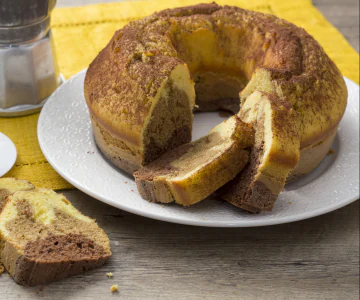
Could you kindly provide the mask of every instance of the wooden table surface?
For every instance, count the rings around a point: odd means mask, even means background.
[[[173,224],[148,219],[119,210],[102,203],[76,190],[65,193],[72,203],[86,215],[96,219],[109,236],[113,252],[113,256],[107,264],[93,271],[45,286],[41,292],[38,287],[26,288],[18,285],[6,274],[0,275],[0,299],[111,299],[115,298],[130,299],[304,299],[359,299],[359,201],[331,213],[310,219],[293,223],[267,227],[228,229],[204,228]],[[344,35],[358,52],[359,50],[359,0],[314,0],[314,4]],[[77,5],[100,2],[95,0],[58,0],[58,6]],[[110,289],[111,284],[119,284],[119,292],[111,294]],[[114,277],[109,280],[106,276],[106,272],[113,272]]]

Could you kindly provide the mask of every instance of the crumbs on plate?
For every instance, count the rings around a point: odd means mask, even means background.
[[[118,285],[116,284],[117,285],[112,285],[110,289],[111,292],[117,292],[118,290]]]

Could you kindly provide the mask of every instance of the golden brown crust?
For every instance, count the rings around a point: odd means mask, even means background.
[[[240,78],[245,78],[248,84],[240,94],[242,103],[255,91],[266,92],[292,104],[297,113],[301,149],[317,144],[337,128],[346,107],[347,92],[345,84],[340,72],[321,47],[311,36],[302,29],[286,21],[271,15],[249,11],[236,7],[222,6],[212,3],[165,10],[138,21],[132,22],[117,32],[109,43],[89,67],[85,81],[85,96],[92,116],[100,121],[105,128],[129,146],[136,147],[139,152],[136,165],[143,165],[144,155],[143,135],[155,96],[164,82],[178,65],[187,65],[193,75],[200,69],[211,70],[227,70],[230,74],[238,73]]]
[[[135,147],[131,145],[127,144],[120,138],[111,134],[95,117],[91,116],[93,132],[95,139],[97,145],[106,158],[110,160],[113,164],[130,175],[131,175],[142,166],[139,163],[139,153]]]
[[[319,165],[324,158],[328,153],[331,146],[335,138],[337,131],[337,127],[335,130],[318,143],[309,146],[300,150],[300,159],[298,164],[295,169],[291,171],[287,179],[287,183],[293,181],[300,177],[309,173]]]

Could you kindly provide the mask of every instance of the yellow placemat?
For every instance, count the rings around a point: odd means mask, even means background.
[[[111,3],[72,8],[63,8],[55,9],[52,16],[52,26],[59,67],[64,76],[68,78],[87,67],[96,55],[108,42],[116,30],[122,27],[130,21],[146,16],[162,9],[212,1],[175,0],[171,1],[159,1],[129,2]],[[294,0],[290,1],[278,0],[218,0],[217,3],[221,5],[233,5],[249,9],[273,14],[292,22],[306,30],[317,39],[337,65],[343,74],[354,81],[359,83],[359,55],[344,38],[322,15],[312,4],[310,0]],[[55,189],[64,189],[73,187],[55,172],[43,156],[37,141],[36,127],[39,114],[29,116],[9,119],[0,117],[0,131],[7,135],[15,142],[18,152],[18,156],[15,166],[4,176],[9,177],[15,177],[29,180],[38,187],[45,187]]]

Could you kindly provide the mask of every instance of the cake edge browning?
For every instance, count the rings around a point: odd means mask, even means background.
[[[45,284],[63,279],[75,275],[80,274],[98,267],[104,264],[110,257],[112,253],[107,253],[95,246],[95,251],[100,254],[91,256],[85,255],[80,259],[76,259],[72,256],[66,256],[66,247],[70,247],[64,241],[68,242],[69,240],[74,239],[78,241],[87,243],[92,242],[83,236],[71,234],[65,235],[51,236],[47,239],[53,239],[55,243],[64,244],[59,247],[58,244],[45,248],[33,253],[32,257],[28,257],[27,249],[24,254],[17,247],[6,241],[2,252],[4,258],[3,263],[12,278],[19,284],[26,286],[33,286]],[[44,252],[50,256],[53,247],[61,248],[63,246],[65,255],[60,257],[55,262],[53,259],[44,257]],[[27,244],[26,248],[31,249],[34,244],[41,246],[47,242],[46,240],[38,240]],[[42,256],[41,260],[34,257],[35,256]],[[72,250],[79,247],[75,244]]]
[[[96,144],[105,157],[111,161],[114,165],[124,171],[128,174],[131,175],[137,170],[141,168],[141,166],[136,158],[140,155],[136,147],[132,147],[119,138],[114,136],[101,125],[93,114],[89,117],[91,118],[93,132]]]
[[[289,174],[287,179],[287,183],[294,181],[303,176],[304,176],[314,170],[322,161],[328,154],[335,139],[337,134],[338,126],[329,135],[325,136],[322,140],[317,143],[308,146],[300,150],[300,157],[299,161],[297,165]]]

